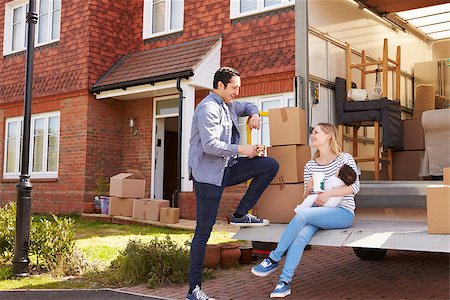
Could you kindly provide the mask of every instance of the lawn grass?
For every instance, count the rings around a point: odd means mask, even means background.
[[[182,245],[191,240],[193,235],[193,231],[160,227],[145,225],[123,225],[106,223],[98,221],[83,220],[78,216],[72,216],[75,220],[74,228],[76,235],[75,245],[84,255],[89,262],[98,266],[99,273],[85,275],[79,278],[56,278],[47,274],[35,275],[26,278],[16,279],[3,279],[8,276],[1,276],[3,274],[7,274],[8,270],[7,266],[0,266],[0,286],[0,290],[21,289],[70,289],[93,288],[108,287],[106,282],[102,281],[102,273],[127,245],[128,241],[138,239],[144,241],[149,241],[155,238],[163,238],[167,235],[177,244]],[[217,244],[230,242],[233,233],[213,231],[208,243]]]

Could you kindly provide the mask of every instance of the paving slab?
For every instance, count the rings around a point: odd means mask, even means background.
[[[312,246],[311,250],[305,251],[302,261],[296,272],[292,282],[292,294],[285,299],[323,300],[358,299],[364,300],[379,299],[406,299],[410,300],[437,299],[450,299],[450,255],[446,253],[439,253],[393,250],[389,250],[383,261],[363,261],[355,256],[352,249],[347,247],[336,247]],[[279,269],[274,273],[266,277],[255,277],[250,271],[253,264],[216,272],[216,278],[203,282],[203,287],[209,296],[218,300],[251,299],[269,299],[269,295],[277,283],[281,270]],[[130,291],[173,299],[184,299],[188,288],[186,285],[171,285],[156,289],[148,289],[144,285],[126,288]]]

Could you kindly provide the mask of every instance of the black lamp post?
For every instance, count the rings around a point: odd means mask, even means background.
[[[35,24],[37,23],[38,17],[36,10],[35,0],[29,0],[29,9],[26,18],[28,25],[28,33],[26,53],[26,65],[25,82],[24,105],[23,136],[23,146],[21,158],[21,173],[19,181],[16,186],[17,192],[17,199],[15,245],[13,263],[13,275],[19,277],[25,277],[29,276],[29,262],[28,255],[30,227],[31,203],[31,195],[32,185],[30,181],[29,170],[30,134],[32,98],[33,66],[34,56]]]

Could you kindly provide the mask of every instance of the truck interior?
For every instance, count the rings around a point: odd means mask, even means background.
[[[449,112],[450,80],[450,4],[444,0],[339,0],[335,1],[307,1],[302,7],[306,12],[296,7],[296,32],[308,32],[306,40],[296,41],[296,77],[300,83],[296,85],[297,105],[306,110],[308,128],[322,122],[338,124],[341,141],[345,152],[352,153],[360,169],[361,191],[354,197],[357,207],[353,226],[343,230],[319,230],[310,241],[310,245],[352,247],[360,259],[383,259],[388,249],[450,253],[450,234],[429,234],[427,219],[427,186],[443,184],[442,169],[450,166],[450,117]],[[400,113],[399,120],[392,120],[391,108],[374,116],[367,113],[361,114],[355,119],[345,115],[339,103],[340,96],[342,101],[352,101],[361,106],[364,102],[385,97],[389,100],[398,100]],[[286,224],[272,224],[266,227],[242,228],[233,238],[266,243],[277,243]],[[430,148],[440,153],[438,162],[429,155]],[[366,94],[349,96],[350,89],[356,93],[364,88]],[[302,55],[307,58],[308,64],[306,71],[301,61]],[[307,17],[307,22],[297,22],[300,16]],[[429,144],[432,139],[440,142]],[[302,39],[297,33],[295,39]]]

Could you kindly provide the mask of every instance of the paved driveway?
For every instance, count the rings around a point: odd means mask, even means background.
[[[315,299],[319,300],[352,299],[415,299],[419,300],[428,299],[450,299],[449,285],[450,281],[449,267],[450,263],[450,254],[419,252],[390,250],[383,261],[362,261],[355,256],[351,248],[320,247],[316,246],[310,250],[306,251],[292,283],[292,294],[285,299]],[[276,284],[281,269],[265,278],[256,277],[250,273],[251,265],[217,272],[217,278],[205,282],[203,286],[208,295],[219,300],[232,299],[268,299],[270,293]],[[153,290],[140,286],[130,288],[126,290],[173,299],[185,299],[187,285],[180,286],[176,285]]]

